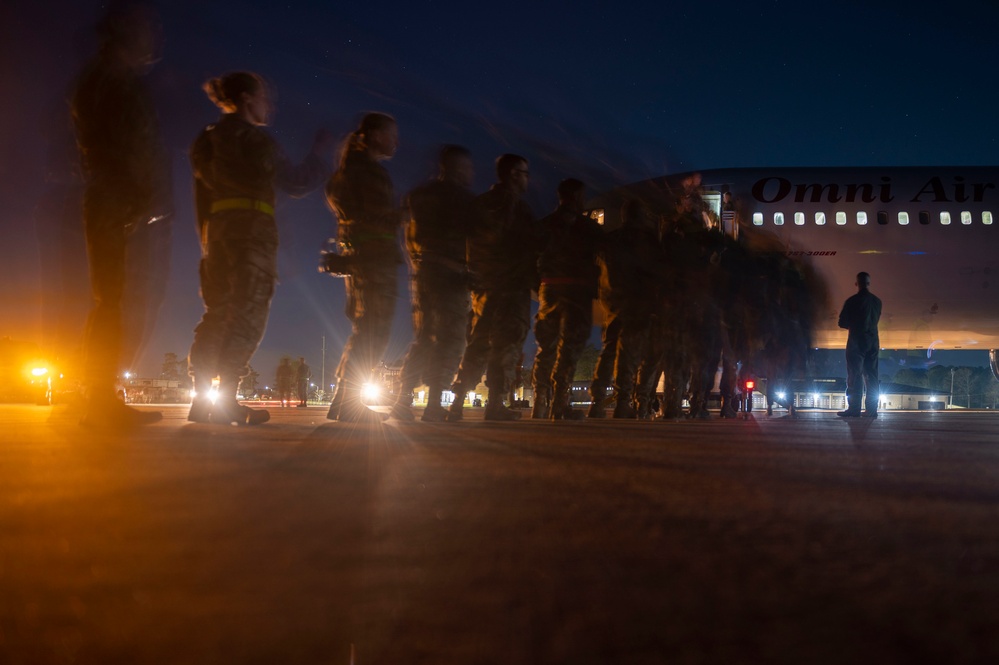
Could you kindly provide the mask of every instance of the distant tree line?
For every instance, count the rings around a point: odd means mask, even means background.
[[[929,369],[900,369],[891,380],[897,384],[930,389],[937,392],[952,395],[952,404],[959,407],[976,408],[997,408],[999,404],[999,385],[989,368],[979,367],[965,367],[935,366]]]

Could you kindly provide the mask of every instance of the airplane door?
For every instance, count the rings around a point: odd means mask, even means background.
[[[707,208],[712,219],[722,232],[734,239],[738,240],[738,226],[734,207],[730,205],[729,209],[723,209],[723,195],[721,191],[713,190],[704,190],[701,194],[704,203]]]

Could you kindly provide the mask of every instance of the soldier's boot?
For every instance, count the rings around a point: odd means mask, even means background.
[[[429,386],[428,388],[427,405],[420,419],[425,422],[445,422],[448,411],[441,405],[441,395],[442,391],[439,387]]]
[[[396,402],[392,407],[390,413],[391,417],[404,421],[414,421],[415,417],[412,411],[413,396],[411,391],[403,391],[398,398]]]
[[[422,422],[444,422],[448,420],[449,411],[439,404],[428,404],[421,417]]]
[[[512,421],[519,420],[521,416],[520,412],[509,408],[501,402],[496,402],[490,401],[486,406],[484,416],[484,420],[495,421]]]
[[[590,418],[601,419],[606,417],[606,387],[599,384],[591,385],[591,403],[586,416]]]
[[[80,425],[99,429],[103,428],[114,429],[124,428],[155,423],[162,419],[162,413],[158,411],[143,411],[127,405],[110,390],[90,391],[86,399],[85,410],[79,421]]]
[[[338,377],[336,386],[326,418],[332,420],[337,420],[340,411],[343,404],[344,398],[347,391],[344,380],[339,378]]]
[[[642,396],[637,397],[637,408],[636,417],[640,420],[646,420],[651,419],[652,415],[651,406],[651,401],[648,397]]]
[[[633,403],[633,399],[631,394],[619,394],[613,414],[613,418],[618,419],[635,419],[637,416],[637,411]]]
[[[697,417],[702,411],[706,412],[706,409],[700,396],[695,393],[690,396],[689,408],[687,416],[688,418],[693,419]]]
[[[721,399],[721,409],[720,416],[723,418],[737,418],[737,411],[734,405],[735,399],[730,395],[723,395]]]
[[[496,388],[489,389],[489,396],[484,415],[484,420],[497,421],[512,421],[521,419],[521,413],[504,405],[503,398],[507,391]]]
[[[371,424],[379,424],[390,418],[389,414],[371,410],[358,399],[356,400],[345,399],[336,418],[337,422],[344,423]]]
[[[238,378],[221,376],[220,380],[218,397],[211,410],[211,423],[224,424],[235,426],[253,426],[265,423],[270,419],[269,412],[263,409],[254,409],[240,404],[236,398],[238,383]]]
[[[211,382],[211,378],[196,376],[194,379],[195,392],[187,418],[188,421],[199,423],[210,423],[211,419],[212,403],[210,398]]]
[[[327,418],[334,419],[338,422],[344,422],[364,424],[380,423],[388,419],[390,415],[369,409],[360,399],[360,386],[342,379],[338,384]]]
[[[454,395],[454,400],[449,407],[447,417],[447,422],[457,422],[463,420],[463,406],[466,396],[466,391],[463,385],[459,383],[455,383],[452,387],[452,391]]]
[[[552,420],[580,420],[586,417],[582,411],[577,411],[571,407],[570,394],[568,387],[556,385],[552,401],[551,414]]]
[[[551,393],[549,388],[539,386],[535,388],[534,402],[531,417],[534,419],[548,419],[551,408]]]

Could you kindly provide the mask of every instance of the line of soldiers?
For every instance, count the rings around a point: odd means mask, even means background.
[[[624,202],[621,227],[606,233],[584,213],[585,184],[572,178],[558,185],[558,207],[538,221],[523,198],[529,183],[529,162],[518,154],[505,154],[496,159],[496,181],[486,193],[472,194],[472,156],[461,146],[447,146],[441,151],[439,177],[408,194],[400,214],[389,174],[381,163],[394,155],[400,141],[396,121],[384,113],[367,113],[341,149],[339,164],[330,177],[331,135],[321,130],[301,164],[292,163],[265,129],[273,112],[271,93],[261,77],[251,72],[233,72],[207,81],[203,89],[222,115],[200,133],[190,150],[202,260],[199,267],[205,312],[196,330],[188,361],[196,392],[188,420],[251,426],[269,420],[268,412],[239,404],[235,393],[263,336],[276,283],[278,234],[274,217],[275,191],[302,197],[325,183],[326,199],[338,218],[338,251],[323,256],[323,269],[345,275],[346,314],[353,327],[336,372],[337,385],[327,417],[339,421],[378,420],[382,417],[361,404],[360,392],[387,349],[397,296],[396,271],[404,259],[397,237],[404,220],[412,277],[415,337],[401,372],[402,390],[390,413],[399,419],[412,420],[412,391],[421,380],[429,386],[429,405],[421,417],[428,421],[461,421],[464,394],[486,373],[486,420],[516,420],[521,414],[503,404],[515,380],[531,318],[531,292],[538,291],[540,304],[535,323],[534,418],[575,419],[583,416],[569,407],[570,388],[577,363],[592,329],[592,301],[598,297],[604,312],[603,348],[592,384],[594,417],[602,417],[608,387],[615,388],[615,418],[648,417],[658,376],[666,375],[665,416],[677,415],[681,398],[688,396],[693,416],[702,416],[716,367],[723,362],[723,415],[730,415],[736,362],[766,364],[769,377],[801,365],[808,346],[816,302],[807,272],[762,238],[739,243],[710,228],[696,182],[690,182],[672,210],[653,210],[638,198]],[[82,422],[140,424],[157,420],[160,414],[131,409],[112,399],[113,371],[121,351],[121,297],[127,237],[135,226],[161,219],[162,150],[154,111],[140,79],[158,56],[159,34],[155,17],[142,9],[111,11],[102,24],[102,47],[78,83],[72,105],[88,183],[84,211],[95,301],[87,338],[89,408]],[[439,398],[449,385],[458,397],[446,411]],[[219,396],[213,404],[207,397],[214,379],[219,380]]]
[[[537,347],[532,376],[534,395],[532,417],[557,420],[606,417],[608,390],[613,387],[614,418],[651,418],[659,408],[664,418],[678,418],[683,400],[689,400],[691,417],[709,418],[706,406],[720,364],[722,417],[736,417],[737,376],[763,375],[779,386],[803,368],[811,343],[812,325],[825,300],[823,289],[806,265],[788,257],[775,239],[746,229],[739,240],[723,233],[702,199],[697,178],[689,179],[669,205],[656,212],[638,196],[623,200],[620,227],[606,232],[585,213],[586,186],[571,177],[559,184],[557,210],[537,221],[521,198],[528,183],[528,160],[506,153],[496,161],[497,184],[477,198],[470,193],[471,159],[464,147],[448,146],[441,152],[441,176],[407,197],[408,245],[413,271],[415,340],[403,365],[400,397],[390,413],[397,418],[411,420],[412,390],[422,377],[430,388],[424,421],[461,421],[465,393],[486,372],[486,420],[515,420],[520,414],[502,403],[510,392],[530,321],[530,291],[538,291],[539,309],[533,326]],[[593,300],[597,299],[603,314],[603,346],[591,385],[591,406],[587,415],[570,407],[570,391],[578,361],[592,330]],[[453,373],[455,400],[446,411],[440,404],[441,391]],[[471,316],[467,339],[462,334],[470,294]],[[655,391],[661,376],[665,387],[661,401]]]

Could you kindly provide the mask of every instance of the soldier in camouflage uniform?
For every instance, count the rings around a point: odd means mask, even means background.
[[[540,280],[539,307],[535,325],[535,337],[538,347],[533,370],[534,405],[533,418],[572,419],[582,418],[584,414],[570,409],[570,389],[579,357],[592,331],[592,305],[596,295],[599,273],[596,263],[596,255],[602,232],[597,222],[583,214],[585,185],[577,179],[566,179],[558,187],[559,205],[555,212],[543,219],[540,225],[547,238],[538,263]]]
[[[393,185],[387,170],[378,162],[392,158],[398,146],[398,126],[392,117],[382,113],[367,113],[348,140],[338,169],[326,185],[327,200],[339,219],[338,238],[344,255],[350,260],[351,268],[345,282],[347,300],[346,313],[352,324],[352,332],[346,343],[336,372],[337,384],[327,418],[341,421],[378,420],[375,414],[360,403],[360,390],[382,358],[388,346],[395,306],[398,298],[397,271],[403,260],[398,238],[402,215],[395,203]]]
[[[475,386],[485,369],[489,399],[485,415],[487,420],[516,420],[520,414],[504,405],[503,401],[512,387],[525,338],[530,326],[530,293],[537,285],[537,263],[540,239],[534,215],[522,197],[527,188],[529,173],[527,160],[519,155],[504,154],[496,162],[497,183],[476,199],[480,219],[468,241],[468,261],[472,290],[472,318],[469,338],[453,388],[456,398],[450,409],[449,420],[461,420],[464,397],[469,387]]]
[[[588,416],[599,418],[604,416],[602,403],[605,392],[606,381],[612,366],[616,403],[614,418],[636,418],[637,412],[633,401],[639,364],[645,355],[654,303],[649,291],[658,281],[662,267],[656,223],[647,205],[640,200],[628,200],[622,207],[622,226],[605,236],[600,255],[604,265],[600,290],[600,298],[605,317],[604,347],[599,358],[591,388],[593,403]]]
[[[161,142],[156,114],[142,77],[159,56],[160,38],[157,18],[148,7],[137,5],[110,11],[99,24],[100,49],[81,74],[72,96],[71,105],[86,183],[82,205],[93,302],[84,337],[84,377],[87,401],[81,425],[121,425],[142,424],[159,420],[162,414],[129,408],[116,398],[115,383],[123,348],[123,301],[126,285],[126,257],[133,231],[145,224],[171,216],[169,162]]]
[[[269,416],[265,410],[254,410],[237,403],[236,392],[240,381],[249,371],[248,363],[263,337],[277,278],[278,231],[274,216],[275,188],[300,197],[320,186],[330,169],[324,156],[332,150],[328,133],[318,132],[312,150],[300,166],[293,165],[262,126],[268,125],[271,107],[267,86],[258,75],[248,72],[234,72],[206,82],[205,93],[224,112],[220,120],[204,129],[193,144],[190,156],[195,178],[195,193],[202,257],[200,268],[201,292],[206,311],[195,330],[195,337],[189,355],[189,367],[196,393],[188,418],[192,421],[252,425],[267,421]],[[219,394],[214,406],[207,398],[213,378],[219,377]]]
[[[440,157],[440,174],[438,178],[413,190],[406,199],[411,222],[407,231],[407,243],[413,272],[412,283],[414,341],[410,347],[401,371],[401,390],[398,402],[392,409],[392,416],[405,420],[412,420],[412,391],[422,377],[428,388],[428,403],[421,420],[435,422],[445,421],[447,411],[441,405],[441,394],[453,378],[464,348],[470,304],[466,258],[466,241],[476,217],[475,197],[470,190],[474,174],[470,153],[464,147],[451,145],[443,147]]]

